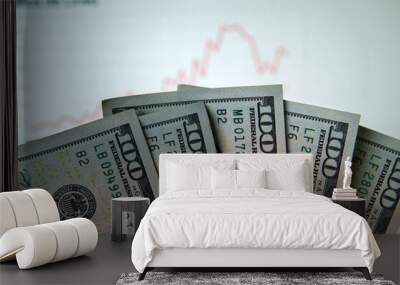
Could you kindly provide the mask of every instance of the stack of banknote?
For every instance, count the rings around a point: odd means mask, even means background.
[[[110,198],[124,196],[144,196],[154,200],[158,195],[158,161],[160,153],[308,153],[314,154],[313,180],[315,193],[331,197],[334,187],[341,187],[346,156],[353,157],[353,176],[352,187],[357,189],[359,197],[367,199],[367,219],[375,233],[400,233],[400,207],[398,202],[400,194],[400,141],[359,125],[360,115],[284,100],[281,85],[219,88],[212,89],[180,84],[175,92],[138,95],[109,99],[102,102],[104,118],[48,137],[21,145],[19,149],[19,182],[21,188],[39,187],[48,190],[56,200],[62,219],[80,216],[91,218],[102,232],[110,232]]]

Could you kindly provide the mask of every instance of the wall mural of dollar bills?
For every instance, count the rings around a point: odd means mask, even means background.
[[[314,157],[314,192],[330,197],[334,187],[341,187],[345,157],[353,157],[353,177],[352,186],[358,190],[358,195],[367,200],[367,219],[375,233],[400,233],[400,207],[398,202],[400,194],[400,140],[359,126],[360,115],[284,100],[281,85],[219,88],[212,89],[180,84],[176,92],[169,92],[138,95],[107,99],[102,102],[104,118],[54,135],[19,146],[19,182],[21,189],[39,187],[48,190],[56,200],[62,219],[82,216],[93,220],[101,232],[110,232],[110,215],[111,197],[130,196],[145,196],[152,200],[158,196],[158,158],[160,153],[312,153]]]

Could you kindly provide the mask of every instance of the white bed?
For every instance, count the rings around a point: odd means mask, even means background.
[[[155,267],[332,267],[353,267],[362,270],[366,278],[370,278],[374,260],[381,254],[366,220],[322,196],[312,194],[313,176],[313,161],[311,155],[303,154],[162,154],[159,161],[160,197],[153,202],[142,221],[134,238],[132,246],[132,261],[137,270],[142,273],[140,279],[144,278],[146,271]],[[174,184],[169,180],[182,180],[186,183],[191,183],[184,169],[176,176],[171,172],[175,165],[183,165],[188,168],[226,165],[233,163],[235,170],[250,167],[242,172],[257,175],[257,167],[266,165],[269,173],[279,173],[274,177],[269,175],[267,180],[275,180],[275,188],[291,188],[277,190],[251,187],[236,189],[205,189],[201,183],[211,178],[204,172],[195,177],[191,189],[171,189]],[[304,167],[303,178],[296,178],[293,165]]]

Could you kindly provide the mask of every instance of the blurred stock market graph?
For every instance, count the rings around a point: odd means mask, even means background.
[[[284,84],[284,99],[287,99],[362,114],[361,124],[399,138],[398,109],[400,98],[397,87],[400,43],[400,3],[396,1],[352,1],[351,5],[346,1],[184,1],[141,1],[73,0],[58,1],[17,1],[17,38],[18,88],[20,143],[52,134],[102,117],[101,99],[127,95],[174,90],[181,83],[213,87],[272,84]]]

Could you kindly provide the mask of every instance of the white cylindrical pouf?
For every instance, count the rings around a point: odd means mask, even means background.
[[[14,228],[17,226],[13,210],[10,203],[7,198],[3,197],[0,193],[0,237],[6,232],[10,229]]]
[[[29,237],[27,234],[25,237],[25,246],[23,251],[19,252],[16,256],[18,265],[21,269],[25,269],[35,267],[51,262],[56,254],[57,246],[56,235],[49,229],[38,225],[36,226],[26,227],[23,229],[29,233]]]
[[[56,235],[57,247],[56,253],[54,257],[50,262],[55,262],[73,257],[76,253],[78,249],[79,238],[77,232],[73,226],[65,221],[56,222],[44,224],[41,226],[51,229],[54,233]]]
[[[41,189],[29,189],[22,192],[29,195],[33,202],[36,209],[37,215],[38,213],[39,224],[55,222],[60,220],[58,209],[56,204],[53,198],[49,192],[45,190]]]
[[[39,266],[51,262],[55,255],[57,246],[56,237],[52,230],[41,225],[34,226],[13,228],[5,233],[0,240],[0,259],[4,259],[6,260],[14,255],[16,256],[17,262],[20,269],[26,269]]]
[[[96,227],[93,222],[85,218],[74,218],[68,220],[62,221],[72,225],[77,231],[79,240],[78,244],[78,248],[74,256],[75,257],[85,254],[95,249],[97,245],[98,239],[98,232]]]
[[[32,200],[29,195],[21,191],[14,191],[10,192],[4,192],[0,194],[9,201],[14,213],[17,227],[22,227],[35,225],[39,223],[37,212]]]

